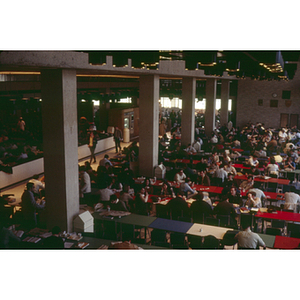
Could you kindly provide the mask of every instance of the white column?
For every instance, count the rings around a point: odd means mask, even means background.
[[[182,83],[182,108],[181,131],[181,143],[186,146],[194,141],[195,123],[195,105],[196,83],[196,78],[183,78]]]
[[[206,100],[205,121],[205,131],[206,135],[210,136],[212,131],[215,129],[215,119],[216,99],[216,88],[217,80],[215,79],[207,79],[206,82]]]
[[[154,175],[154,168],[158,163],[158,153],[159,117],[159,75],[150,75],[148,76],[141,76],[139,84],[139,174],[142,176],[148,176],[150,177]]]
[[[230,82],[229,80],[222,80],[221,91],[221,103],[220,120],[221,126],[228,123],[228,102],[229,98]]]
[[[63,230],[72,231],[73,225],[73,218],[79,213],[79,193],[78,170],[78,143],[77,120],[77,91],[76,70],[54,69],[42,70],[41,76],[42,90],[42,107],[43,129],[44,163],[44,168],[46,187],[45,191],[46,199],[47,221],[47,226],[50,230],[53,226],[57,225]]]

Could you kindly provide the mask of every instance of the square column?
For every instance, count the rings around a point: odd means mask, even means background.
[[[228,122],[228,102],[229,98],[230,82],[229,80],[222,80],[221,89],[221,105],[220,116],[220,120],[221,126],[225,124],[226,126]]]
[[[46,186],[45,190],[47,218],[47,226],[50,230],[55,225],[59,226],[62,230],[73,231],[73,219],[79,212],[79,187],[78,164],[78,145],[77,112],[77,91],[76,70],[56,69],[48,69],[41,72],[42,107],[43,131],[44,161],[44,169]]]
[[[158,163],[158,147],[159,125],[159,75],[150,75],[148,76],[141,76],[139,83],[139,175],[144,176],[148,176],[150,177],[154,175],[154,168]]]
[[[207,136],[211,136],[211,132],[215,129],[215,119],[216,99],[216,88],[217,80],[215,79],[207,79],[206,82],[206,100],[205,121],[205,132]]]
[[[182,111],[181,134],[181,143],[186,146],[194,141],[195,127],[195,106],[196,84],[196,78],[183,78],[182,83]]]

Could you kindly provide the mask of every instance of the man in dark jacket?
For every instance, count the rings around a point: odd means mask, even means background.
[[[192,218],[194,223],[202,223],[205,218],[213,215],[213,211],[212,208],[207,202],[203,201],[203,193],[201,192],[195,196],[196,201],[191,204],[190,210],[192,214]]]
[[[28,188],[23,192],[21,199],[22,199],[22,211],[24,219],[24,225],[30,229],[36,227],[37,225],[36,210],[41,210],[45,208],[45,203],[43,200],[42,204],[38,204],[35,200],[33,192],[34,184],[32,183],[27,183],[26,187]]]
[[[229,202],[229,199],[227,195],[226,195],[222,197],[222,201],[218,203],[216,207],[214,209],[214,214],[217,215],[229,215],[230,217],[230,226],[237,227],[237,222],[235,218],[236,218],[237,214],[234,207],[232,203]]]

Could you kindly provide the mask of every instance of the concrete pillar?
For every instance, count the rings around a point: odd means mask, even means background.
[[[154,168],[158,163],[158,153],[159,117],[159,75],[150,75],[148,76],[140,76],[139,97],[139,175],[144,176],[154,176]]]
[[[215,129],[215,119],[216,99],[216,88],[217,80],[215,79],[207,79],[206,82],[206,100],[205,121],[205,131],[206,135],[210,136],[212,131]]]
[[[66,230],[72,233],[73,225],[73,219],[79,212],[78,152],[77,113],[77,93],[76,70],[54,69],[48,69],[41,72],[42,95],[43,142],[44,152],[44,168],[46,187],[45,193],[46,197],[47,223],[47,227],[50,229],[57,224],[62,230]]]
[[[220,119],[221,127],[224,123],[225,124],[227,125],[228,121],[228,103],[229,97],[230,81],[228,80],[222,80],[221,91],[221,104]]]
[[[196,83],[196,78],[183,78],[182,83],[182,110],[181,133],[181,143],[187,146],[190,143],[194,142],[195,123],[195,105]]]

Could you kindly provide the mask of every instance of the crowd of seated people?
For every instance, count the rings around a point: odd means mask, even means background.
[[[15,126],[10,126],[2,124],[0,131],[0,170],[8,173],[12,173],[12,167],[16,165],[42,157],[43,153],[42,144],[39,135],[34,135],[34,133],[26,129],[26,125],[24,120],[21,117]]]

